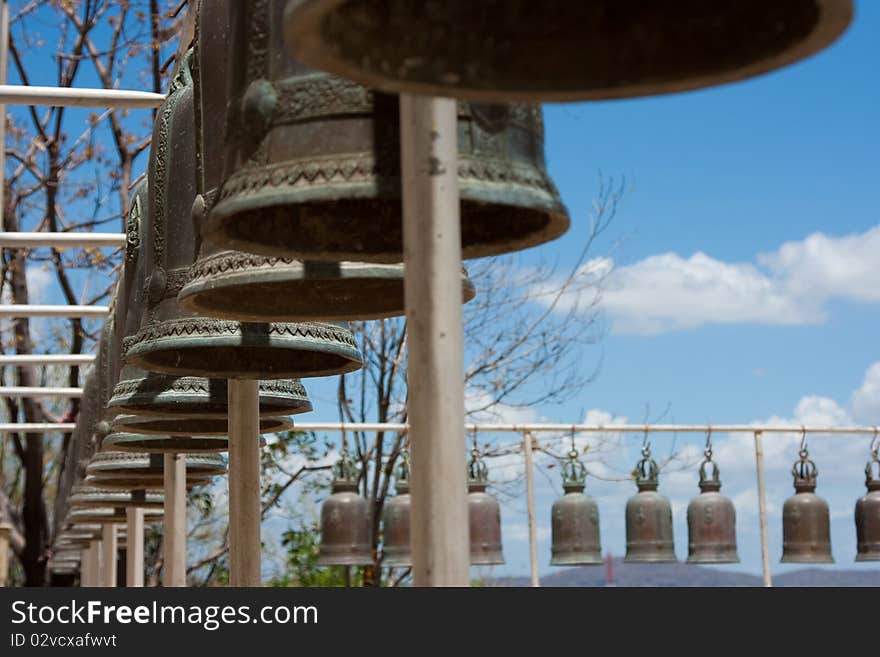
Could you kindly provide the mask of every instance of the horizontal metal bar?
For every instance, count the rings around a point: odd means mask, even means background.
[[[57,397],[78,398],[82,397],[83,388],[79,387],[32,387],[4,386],[0,388],[0,396],[21,398],[28,397]]]
[[[0,247],[14,248],[55,246],[60,248],[97,246],[102,247],[121,247],[125,245],[127,235],[120,233],[57,232],[0,232]]]
[[[738,432],[836,434],[861,434],[870,435],[880,433],[877,426],[826,427],[791,425],[674,425],[670,424],[660,425],[617,424],[611,425],[579,424],[488,424],[472,423],[465,425],[467,431],[522,433],[526,432],[539,433],[547,432],[558,433],[643,433],[732,433]],[[295,422],[295,428],[299,431],[380,431],[399,432],[408,430],[408,425],[399,423],[315,423]]]
[[[47,305],[11,304],[9,305],[0,305],[0,318],[50,317],[82,318],[87,317],[103,317],[109,315],[109,308],[105,306]]]
[[[76,423],[0,423],[0,432],[42,433],[48,433],[57,432],[68,433],[73,431],[76,427]]]
[[[0,103],[19,105],[44,106],[66,106],[108,108],[155,108],[165,100],[165,95],[150,92],[127,90],[91,88],[69,88],[17,85],[0,85]]]
[[[33,366],[46,365],[81,365],[93,363],[96,358],[94,354],[65,354],[51,355],[47,354],[21,355],[0,355],[0,365],[20,366],[35,365]]]

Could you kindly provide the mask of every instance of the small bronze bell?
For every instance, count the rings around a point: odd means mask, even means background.
[[[162,489],[164,485],[164,458],[162,454],[115,452],[104,451],[95,454],[86,469],[86,484],[101,488],[117,488],[145,490]],[[186,459],[186,479],[188,487],[203,485],[209,483],[212,477],[224,474],[226,470],[226,463],[219,454],[187,454]]]
[[[878,448],[876,445],[872,450],[872,457],[865,467],[867,493],[857,501],[855,509],[855,519],[857,538],[857,552],[856,561],[880,561],[880,456],[878,456]]]
[[[505,563],[502,551],[500,506],[496,498],[485,491],[488,485],[488,468],[475,446],[471,453],[471,459],[468,465],[468,503],[470,550],[470,564],[475,565],[496,565]]]
[[[798,459],[793,466],[792,471],[796,493],[785,501],[783,507],[783,553],[781,563],[832,563],[829,508],[825,500],[814,494],[818,472],[814,462],[810,460],[803,440]]]
[[[365,498],[358,494],[358,469],[343,447],[343,455],[335,467],[335,475],[330,496],[324,500],[321,510],[321,539],[317,564],[325,566],[336,565],[354,566],[359,565],[368,565],[374,563],[371,534],[372,521],[369,504]]]
[[[699,486],[701,493],[690,502],[687,512],[689,539],[689,550],[688,563],[739,563],[736,542],[736,516],[733,502],[719,492],[721,487],[718,467],[712,460],[711,444],[707,442],[704,460],[699,469]]]
[[[192,213],[197,194],[197,159],[193,89],[188,65],[181,65],[167,98],[159,110],[154,132],[148,171],[149,185],[149,208],[145,216],[145,234],[152,237],[145,250],[146,306],[139,330],[124,339],[123,348],[127,363],[147,370],[169,374],[224,378],[276,379],[303,376],[322,376],[352,371],[361,367],[362,360],[351,333],[346,327],[330,323],[244,323],[193,316],[179,309],[177,298],[199,247],[194,234]]]
[[[659,478],[659,469],[656,463],[651,457],[650,446],[646,443],[642,449],[642,459],[637,465],[634,474],[638,489],[638,493],[627,501],[626,510],[626,536],[627,542],[625,563],[656,563],[676,561],[674,550],[672,515],[671,505],[667,498],[657,493]]]
[[[587,474],[586,468],[578,458],[578,454],[574,445],[562,469],[564,495],[555,501],[551,511],[552,555],[550,566],[600,565],[604,563],[601,552],[598,506],[594,500],[583,493]]]
[[[317,260],[399,263],[403,261],[399,121],[399,98],[372,92],[350,81],[310,69],[287,56],[282,39],[284,0],[270,0],[258,3],[232,3],[231,41],[214,61],[231,61],[226,84],[232,95],[226,139],[225,178],[203,229],[204,237],[226,247],[259,254]],[[461,202],[461,238],[464,259],[501,254],[548,242],[566,232],[570,219],[545,169],[542,112],[538,105],[492,106],[460,102],[458,109],[458,180]],[[222,103],[222,94],[209,94],[206,102]],[[231,51],[248,54],[231,60],[224,53]]]
[[[852,17],[852,0],[677,0],[673,2],[624,2],[617,0],[482,0],[290,0],[284,19],[285,39],[291,53],[313,66],[385,91],[488,100],[577,101],[650,95],[695,89],[752,77],[799,61],[830,45],[844,32]]]
[[[405,450],[397,468],[395,477],[396,495],[384,503],[382,515],[382,529],[383,533],[382,550],[382,567],[412,567],[412,560],[410,538],[410,520],[411,500],[409,492],[409,461],[408,454]]]

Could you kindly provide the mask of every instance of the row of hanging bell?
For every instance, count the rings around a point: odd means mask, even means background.
[[[696,89],[751,77],[794,63],[828,46],[843,33],[853,16],[852,0],[714,0],[682,0],[666,3],[607,0],[480,0],[439,0],[426,3],[407,0],[289,0],[284,19],[285,41],[291,53],[309,64],[378,89],[442,97],[463,97],[494,101],[527,100],[535,102],[576,101],[635,97]]]
[[[148,168],[147,212],[143,215],[143,234],[148,236],[143,253],[146,276],[144,310],[139,327],[124,338],[123,347],[126,363],[144,370],[169,374],[227,379],[231,378],[278,379],[329,375],[353,371],[363,366],[361,357],[351,333],[344,325],[320,322],[295,323],[275,322],[249,323],[208,318],[184,311],[177,303],[177,296],[201,247],[193,225],[193,206],[204,196],[200,187],[200,161],[197,136],[194,89],[187,58],[181,63],[166,99],[158,110]],[[216,135],[203,135],[204,143],[215,143]]]
[[[283,40],[285,0],[245,3],[228,0],[203,5],[198,57],[212,65],[201,67],[205,146],[221,121],[226,107],[230,110],[223,135],[213,143],[227,147],[221,158],[204,157],[207,168],[213,163],[223,172],[216,199],[202,205],[206,211],[202,232],[207,239],[225,247],[280,259],[302,258],[306,263],[251,259],[240,261],[219,255],[197,270],[184,296],[193,296],[192,304],[220,314],[236,311],[228,299],[247,296],[222,287],[239,286],[258,292],[249,301],[253,315],[286,316],[283,306],[303,305],[305,314],[337,309],[342,316],[370,317],[403,313],[402,271],[345,262],[402,263],[401,183],[398,99],[308,67],[288,55]],[[458,104],[458,180],[460,192],[462,249],[465,258],[502,254],[547,242],[565,233],[570,221],[544,166],[542,111],[538,105]],[[261,305],[265,285],[280,289],[307,289],[302,305],[291,299],[273,306]],[[226,273],[238,267],[252,271],[235,280]],[[364,298],[376,290],[382,290],[382,298]],[[312,267],[315,260],[332,263],[325,267]],[[210,299],[226,293],[227,300]],[[229,51],[242,54],[229,59]]]

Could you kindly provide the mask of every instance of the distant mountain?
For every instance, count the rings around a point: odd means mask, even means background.
[[[762,587],[762,578],[755,575],[709,568],[683,563],[651,564],[626,564],[620,559],[614,559],[614,585],[623,587]],[[880,587],[880,571],[825,570],[808,568],[773,577],[773,585],[781,587]],[[604,566],[560,568],[558,572],[541,577],[540,584],[546,587],[601,587],[606,585]],[[515,587],[530,585],[527,577],[494,578],[484,583],[488,586]]]

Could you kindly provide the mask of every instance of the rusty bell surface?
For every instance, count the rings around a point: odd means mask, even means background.
[[[372,536],[372,521],[369,504],[366,499],[357,493],[358,469],[345,452],[342,458],[335,466],[335,475],[330,496],[324,500],[321,509],[321,537],[317,565],[368,565],[373,563]]]
[[[829,508],[826,501],[814,493],[818,472],[814,462],[809,460],[807,450],[802,448],[799,460],[793,465],[792,472],[796,493],[785,501],[783,507],[783,552],[781,563],[833,563],[830,540],[830,523]]]
[[[373,0],[289,0],[284,20],[285,40],[292,54],[313,66],[384,91],[497,101],[526,100],[536,102],[578,101],[651,95],[696,89],[752,77],[801,60],[828,46],[843,33],[853,17],[852,0],[677,0],[673,2],[625,2],[618,0]]]
[[[700,494],[691,501],[687,511],[688,532],[689,538],[687,563],[738,563],[736,536],[736,517],[735,508],[732,501],[720,493],[721,486],[719,469],[711,459],[711,450],[707,449],[705,461],[701,464],[699,472],[699,482]]]
[[[148,209],[145,215],[145,234],[150,236],[145,250],[146,306],[139,330],[124,340],[123,349],[127,363],[144,369],[168,374],[225,378],[276,379],[337,374],[360,369],[362,361],[353,336],[346,326],[330,323],[311,322],[294,324],[280,322],[246,323],[195,316],[178,308],[177,297],[199,248],[193,228],[192,208],[197,192],[197,161],[193,88],[188,65],[181,65],[168,96],[158,112],[150,155]]]
[[[657,493],[659,481],[659,469],[655,461],[651,458],[650,450],[647,446],[642,449],[643,457],[636,467],[636,482],[639,492],[627,501],[625,514],[627,547],[624,563],[676,562],[673,539],[672,509],[668,499]]]
[[[584,464],[578,460],[576,450],[572,449],[562,471],[564,495],[553,503],[551,513],[552,555],[550,566],[600,565],[604,563],[601,552],[598,506],[594,499],[583,493],[587,474]]]
[[[857,539],[857,552],[856,561],[880,561],[880,457],[876,448],[872,453],[872,458],[865,467],[867,494],[857,500],[855,508],[855,519]]]
[[[411,516],[411,500],[409,492],[409,467],[408,456],[405,452],[396,471],[395,484],[396,495],[385,502],[383,506],[382,517],[382,567],[412,567],[412,559],[410,539]]]
[[[476,447],[472,452],[472,458],[468,465],[468,503],[470,550],[470,564],[475,565],[496,565],[505,563],[502,551],[500,506],[496,498],[486,491],[488,484],[488,469]]]
[[[397,263],[403,262],[399,122],[398,97],[375,93],[346,79],[334,77],[305,66],[287,55],[282,38],[284,0],[232,4],[232,41],[226,48],[243,56],[231,59],[228,76],[232,96],[227,138],[226,175],[203,232],[207,238],[230,248],[266,255],[316,260]],[[461,201],[461,237],[464,258],[503,254],[540,244],[561,236],[569,227],[569,217],[545,168],[542,113],[539,105],[498,106],[460,102],[458,109],[458,183]]]

